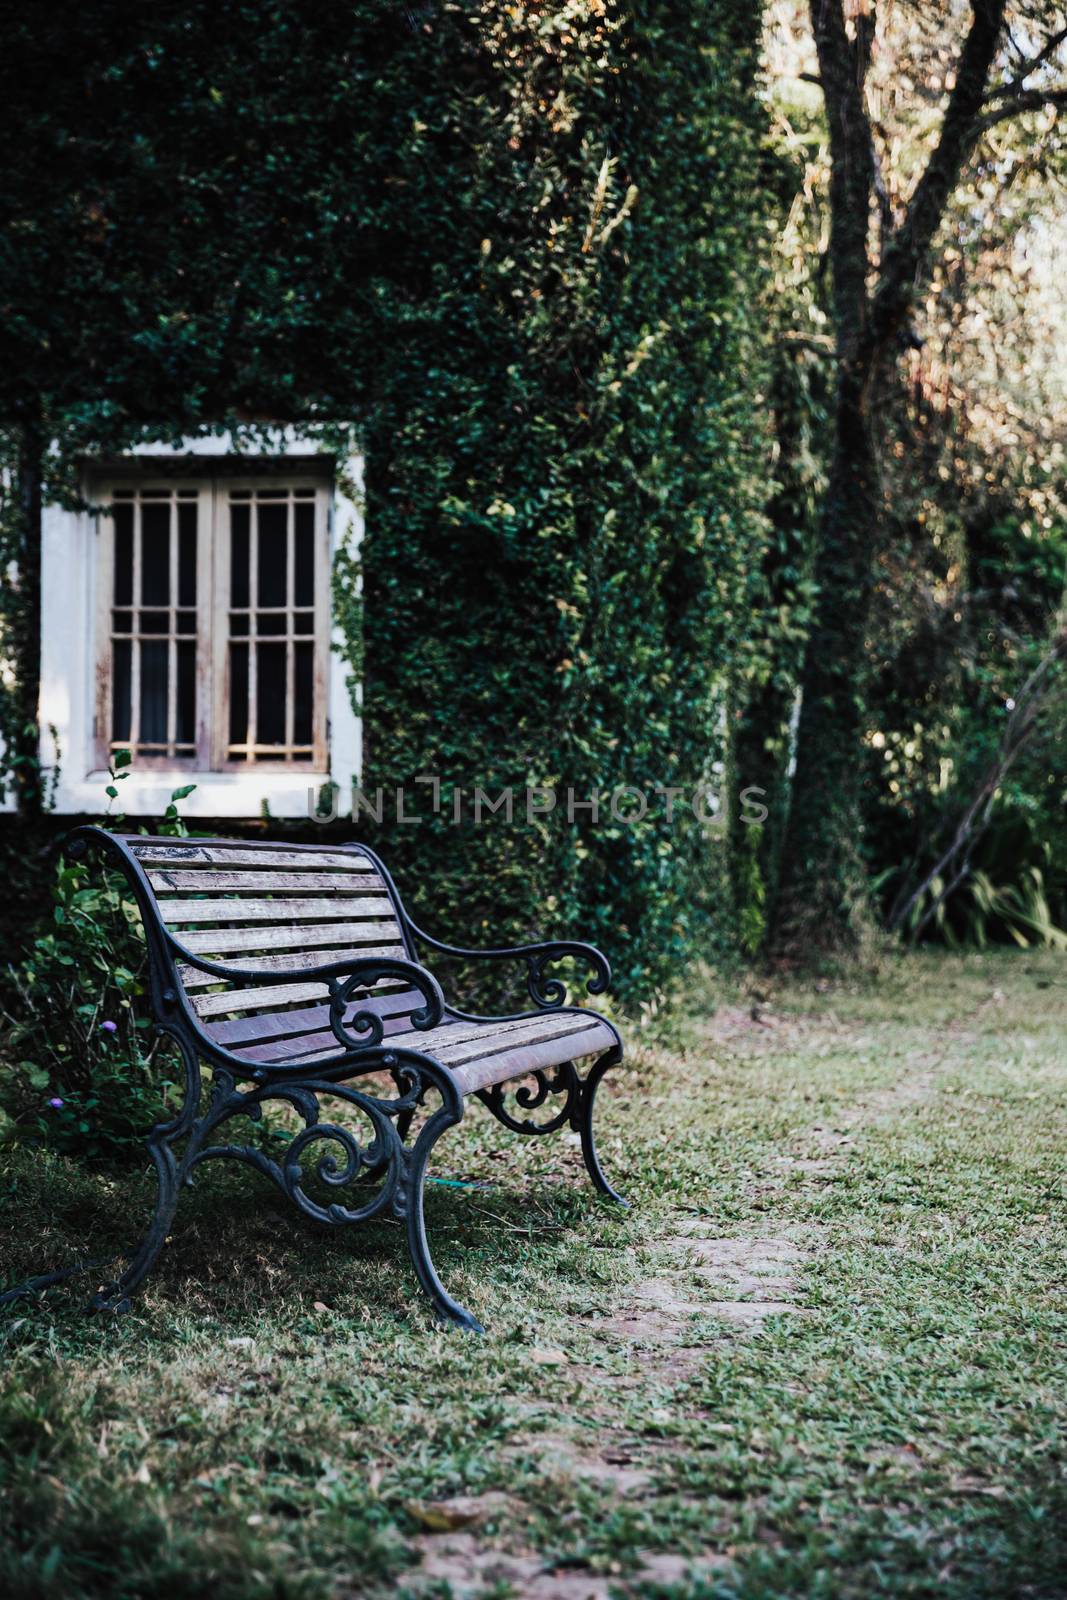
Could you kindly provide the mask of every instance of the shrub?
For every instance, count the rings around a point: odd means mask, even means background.
[[[21,962],[8,968],[11,1000],[0,1019],[0,1109],[7,1116],[6,1137],[43,1143],[64,1152],[111,1160],[129,1155],[163,1111],[172,1082],[166,1075],[169,1046],[156,1039],[144,996],[147,959],[140,913],[124,876],[97,860],[73,862],[60,858],[53,877],[50,909]],[[188,787],[176,791],[156,832],[185,834],[176,803],[191,791]],[[120,752],[106,793],[113,802],[130,760]],[[121,816],[105,819],[119,825]]]

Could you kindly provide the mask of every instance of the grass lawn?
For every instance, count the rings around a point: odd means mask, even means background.
[[[1067,961],[1048,954],[901,957],[875,981],[780,988],[764,1009],[697,984],[667,1043],[639,1047],[600,1092],[603,1164],[634,1205],[626,1214],[596,1197],[566,1136],[519,1142],[478,1107],[438,1145],[436,1176],[480,1186],[433,1188],[429,1229],[445,1284],[487,1324],[483,1339],[434,1326],[414,1283],[397,1226],[313,1233],[255,1173],[216,1165],[185,1198],[168,1252],[129,1317],[85,1319],[86,1282],[7,1309],[0,1324],[0,1595],[109,1597],[528,1596],[535,1600],[909,1595],[951,1600],[1067,1596]],[[66,1160],[0,1152],[0,1247],[4,1283],[135,1234],[150,1202],[147,1181],[85,1174]]]

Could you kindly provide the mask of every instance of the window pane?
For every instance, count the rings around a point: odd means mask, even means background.
[[[196,588],[197,544],[197,505],[195,501],[178,504],[179,553],[178,604],[182,606],[195,606],[197,597]]]
[[[132,614],[129,610],[123,611],[116,610],[112,614],[112,630],[114,634],[129,634],[132,630]]]
[[[131,708],[131,643],[127,639],[114,642],[113,649],[112,715],[112,741],[126,741],[130,738]]]
[[[258,505],[258,603],[263,606],[284,606],[287,602],[287,529],[288,507],[283,503]]]
[[[229,710],[229,739],[231,744],[245,744],[248,734],[248,703],[249,681],[248,666],[249,660],[247,643],[231,643],[229,661],[230,665],[229,682],[230,705]]]
[[[142,604],[150,606],[168,605],[170,598],[170,504],[166,502],[162,504],[142,504],[142,549],[141,553],[142,573]]]
[[[132,585],[132,569],[133,507],[129,502],[114,507],[114,603],[118,606],[130,606],[133,600]]]
[[[314,614],[308,610],[294,613],[293,632],[299,634],[312,634],[314,630]]]
[[[295,744],[311,744],[313,737],[313,645],[309,642],[294,645],[294,715],[293,738]]]
[[[231,544],[231,604],[237,607],[248,607],[249,601],[249,505],[230,505]]]
[[[299,606],[312,606],[314,602],[314,539],[315,507],[313,501],[294,504],[295,549],[294,603]]]
[[[140,632],[148,634],[167,634],[169,630],[169,611],[142,611],[139,615]]]
[[[167,736],[168,646],[165,640],[154,640],[141,643],[141,698],[139,740],[141,744],[165,744]]]
[[[241,613],[231,613],[230,624],[230,630],[231,636],[242,636],[249,634],[249,616],[247,612]]]
[[[257,703],[256,744],[284,744],[285,738],[287,690],[286,679],[286,646],[277,644],[259,644],[257,648]]]
[[[190,640],[177,643],[177,675],[176,742],[190,744],[196,740],[196,647],[194,641]]]
[[[257,615],[256,630],[258,635],[285,635],[287,618],[285,613],[260,613]]]

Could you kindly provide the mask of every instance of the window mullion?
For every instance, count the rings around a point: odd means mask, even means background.
[[[216,487],[213,483],[207,491],[199,488],[197,499],[198,535],[196,573],[196,667],[197,689],[196,760],[201,769],[210,768],[221,762],[219,709],[220,701],[218,687],[223,675],[223,659],[220,655],[220,640],[226,635],[218,626],[218,600],[225,601],[228,572],[224,580],[218,561],[219,522],[216,507]]]
[[[141,627],[142,571],[142,499],[137,493],[133,501],[132,576],[131,601],[131,697],[129,743],[131,751],[136,751],[140,742],[141,704]]]
[[[286,562],[287,566],[285,599],[286,605],[285,619],[286,629],[286,666],[285,675],[286,695],[285,718],[285,741],[288,760],[292,758],[294,739],[295,677],[295,656],[293,638],[295,627],[294,607],[295,603],[295,554],[296,532],[294,498],[290,492],[286,505],[287,515]]]
[[[329,495],[317,489],[315,500],[314,582],[313,697],[313,715],[312,738],[316,764],[325,767],[328,761],[326,686],[330,643],[330,558]]]
[[[166,752],[169,757],[174,757],[177,743],[177,691],[178,663],[177,632],[178,628],[177,605],[178,601],[179,539],[178,501],[176,495],[172,494],[169,503],[169,586],[167,618],[168,624],[167,674]]]
[[[248,721],[246,733],[247,749],[246,760],[255,760],[258,733],[258,615],[259,594],[258,589],[259,563],[259,506],[254,495],[250,500],[249,525],[249,604]]]

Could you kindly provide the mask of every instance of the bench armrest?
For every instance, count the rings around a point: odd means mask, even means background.
[[[251,970],[212,961],[186,950],[179,940],[168,933],[168,941],[176,958],[222,981],[238,983],[243,987],[315,982],[325,983],[329,991],[330,1029],[346,1050],[363,1049],[380,1043],[384,1033],[383,1019],[371,1010],[358,1010],[346,1022],[345,1013],[355,990],[371,987],[384,979],[400,979],[422,995],[424,1005],[409,1015],[411,1027],[427,1031],[441,1022],[444,1012],[444,997],[436,978],[423,966],[407,959],[386,957],[351,958],[314,967],[262,970]]]
[[[593,972],[587,987],[590,994],[601,994],[607,990],[611,981],[611,969],[607,958],[595,947],[583,941],[542,941],[515,946],[485,949],[470,949],[447,944],[426,933],[406,917],[407,926],[416,941],[449,956],[462,959],[499,961],[504,960],[524,961],[527,968],[527,989],[534,1004],[542,1009],[555,1009],[565,1004],[567,996],[566,986],[559,977],[546,977],[544,968],[551,963],[570,958],[583,963]]]

